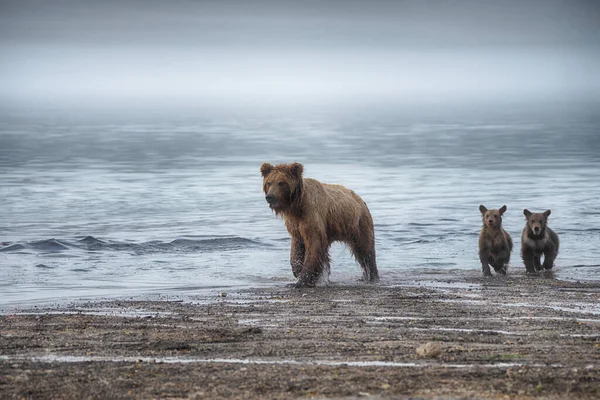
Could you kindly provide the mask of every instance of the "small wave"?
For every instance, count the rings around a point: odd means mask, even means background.
[[[13,244],[0,248],[0,252],[5,252],[21,250],[25,249],[25,246],[21,244]]]
[[[565,229],[556,230],[558,234],[567,232],[572,233],[583,233],[596,232],[600,232],[600,228],[595,228],[575,229],[567,229],[569,228]]]
[[[57,252],[67,250],[70,248],[53,238],[51,239],[45,240],[26,243],[26,247],[29,248],[45,252]]]
[[[287,242],[291,241],[290,237],[289,236],[287,237],[283,237],[272,239],[274,241],[283,242]]]
[[[188,247],[187,246],[195,247],[196,246],[206,246],[210,247],[215,246],[239,246],[243,247],[247,246],[260,245],[260,243],[256,241],[240,237],[229,237],[227,238],[214,238],[198,240],[184,239],[176,239],[169,243],[173,245],[182,246]]]
[[[58,253],[67,250],[78,249],[86,251],[118,251],[131,252],[135,254],[162,253],[168,253],[221,251],[234,250],[252,247],[266,246],[266,244],[253,240],[241,237],[234,236],[230,237],[218,237],[199,239],[179,238],[170,242],[166,242],[158,240],[140,243],[131,243],[115,241],[106,241],[100,240],[92,236],[87,236],[76,241],[70,242],[63,240],[50,239],[23,243],[16,243],[0,248],[0,252],[6,252],[24,250],[32,250],[47,253]]]
[[[92,236],[87,236],[82,239],[79,240],[80,243],[84,243],[88,245],[105,244],[105,242],[96,238]]]
[[[82,239],[78,240],[74,245],[81,248],[82,247],[89,251],[98,251],[106,249],[111,247],[107,242],[103,241],[92,236],[87,236]]]
[[[217,237],[219,238],[197,239],[193,239],[181,238],[168,242],[153,241],[137,245],[136,251],[141,253],[152,252],[193,252],[233,250],[250,247],[261,246],[262,243],[252,240],[240,237]]]
[[[456,263],[452,262],[424,262],[426,263],[421,263],[415,264],[415,266],[420,267],[429,267],[442,268],[446,268],[450,266],[456,266]],[[448,269],[444,269],[445,272]]]
[[[401,243],[406,244],[413,244],[424,243],[429,242],[422,239],[407,238],[397,237],[392,237],[391,239],[392,241]]]

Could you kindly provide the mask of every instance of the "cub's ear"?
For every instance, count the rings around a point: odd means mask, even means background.
[[[487,208],[484,205],[480,205],[479,208],[479,209],[482,214],[486,214],[484,213],[487,212]]]
[[[263,178],[267,176],[272,171],[274,167],[269,163],[265,163],[267,162],[263,163],[260,169],[261,174]]]
[[[505,205],[503,205],[499,210],[500,214],[504,214],[507,210],[507,206]]]
[[[543,213],[546,218],[551,214],[551,210],[547,210]]]
[[[303,170],[303,165],[299,163],[292,163],[290,166],[290,172],[293,178],[300,179],[302,178]]]
[[[528,209],[524,209],[523,212],[523,214],[527,217],[528,217],[532,214]]]

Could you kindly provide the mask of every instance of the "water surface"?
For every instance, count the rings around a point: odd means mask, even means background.
[[[550,225],[561,237],[561,251],[556,263],[555,278],[577,280],[600,279],[600,184],[600,120],[596,104],[555,104],[447,105],[380,107],[355,107],[342,110],[218,111],[205,109],[156,111],[47,111],[4,110],[0,116],[0,287],[2,308],[82,298],[151,295],[184,295],[252,286],[283,285],[293,281],[288,259],[289,238],[282,222],[268,208],[261,192],[260,163],[302,161],[306,176],[352,188],[367,201],[375,221],[378,263],[383,284],[400,284],[408,273],[451,274],[459,269],[478,273],[477,240],[480,224],[479,203],[491,208],[509,205],[503,222],[516,244],[511,270],[522,270],[518,243],[524,220],[521,209],[552,210]],[[332,282],[354,285],[361,272],[344,246],[332,247]]]

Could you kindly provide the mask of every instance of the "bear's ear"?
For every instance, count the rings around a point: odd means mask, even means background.
[[[294,179],[302,179],[303,169],[303,165],[299,163],[292,163],[290,166],[290,173]]]
[[[547,210],[543,213],[546,218],[551,214],[551,210]]]
[[[273,169],[275,167],[269,163],[265,163],[267,162],[263,163],[260,169],[261,174],[263,178],[267,176]]]
[[[479,209],[482,214],[486,214],[484,213],[487,212],[487,208],[484,205],[480,205],[479,208]]]
[[[507,210],[507,206],[505,205],[503,205],[499,210],[500,214],[504,214]]]
[[[528,209],[524,209],[523,212],[523,214],[527,217],[528,217],[532,214]]]

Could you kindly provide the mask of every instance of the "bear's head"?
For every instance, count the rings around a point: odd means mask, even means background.
[[[551,210],[547,210],[542,213],[533,213],[525,208],[523,212],[526,218],[526,226],[529,232],[536,236],[542,235],[544,233],[547,223],[548,217],[551,213]]]
[[[507,211],[507,206],[503,205],[500,209],[492,209],[488,210],[484,205],[479,205],[479,209],[482,214],[483,224],[491,228],[496,228],[501,227],[502,223],[502,215]]]
[[[303,165],[299,163],[272,165],[268,163],[263,163],[260,169],[263,180],[263,190],[265,194],[265,198],[271,209],[278,213],[289,210],[299,203],[302,188],[303,175]]]

